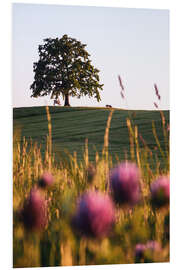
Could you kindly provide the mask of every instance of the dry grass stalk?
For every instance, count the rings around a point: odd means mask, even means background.
[[[84,158],[86,169],[88,167],[89,161],[88,147],[88,139],[87,137],[85,141],[85,145]]]
[[[163,127],[163,132],[165,144],[166,152],[167,159],[168,165],[169,167],[169,145],[168,136],[168,132],[166,126],[166,122],[165,117],[163,111],[160,111],[161,118]]]
[[[104,141],[103,154],[108,152],[109,140],[109,133],[110,125],[112,117],[114,110],[111,110],[109,114],[106,126],[104,138]]]
[[[51,163],[52,147],[52,129],[51,118],[49,110],[49,108],[50,107],[46,106],[46,110],[48,123],[48,132],[49,130],[48,143],[47,141],[48,145],[48,154],[47,152],[49,165],[49,170],[51,170]]]
[[[132,128],[130,119],[128,117],[126,120],[129,133],[130,147],[131,158],[134,162],[135,159],[134,146],[134,133]]]
[[[165,159],[165,156],[160,144],[160,142],[158,138],[156,130],[154,121],[152,121],[152,129],[155,140],[161,154],[164,159]]]
[[[138,138],[138,129],[136,125],[135,128],[135,133],[134,131],[135,137],[136,151],[136,155],[137,159],[138,167],[141,168],[140,155],[139,154],[140,152]]]

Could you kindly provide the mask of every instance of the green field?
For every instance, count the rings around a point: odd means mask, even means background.
[[[13,116],[14,135],[13,156],[13,267],[89,265],[106,264],[127,264],[139,262],[169,262],[169,203],[161,209],[155,209],[151,202],[150,184],[164,174],[169,180],[169,134],[167,127],[169,120],[169,111],[128,111],[115,109],[112,116],[109,134],[109,151],[105,151],[101,155],[104,144],[104,134],[108,134],[106,129],[110,109],[103,108],[76,108],[50,107],[51,122],[47,120],[46,107],[33,107],[29,108],[15,108]],[[76,212],[77,203],[82,194],[91,191],[105,194],[113,199],[111,190],[109,188],[109,177],[113,166],[120,160],[131,159],[139,169],[141,176],[138,180],[141,188],[140,201],[131,209],[118,204],[114,208],[116,218],[114,226],[108,236],[102,239],[91,238],[87,239],[76,233],[72,223],[72,217]],[[48,204],[47,215],[48,225],[39,231],[28,230],[21,214],[31,190],[38,187],[42,197]],[[158,250],[147,250],[140,260],[135,255],[136,244],[146,244],[150,241],[155,241],[162,247]],[[41,189],[38,185],[42,172],[50,171],[54,178],[54,183],[45,190]],[[89,160],[93,161],[95,174],[90,181],[89,178]],[[46,137],[50,133],[47,126],[52,124],[52,140]],[[67,150],[72,154],[77,151],[77,157],[64,154]],[[85,147],[85,139],[88,139],[89,154]],[[51,144],[53,148],[53,155],[49,150]],[[131,125],[131,134],[129,135],[129,125]],[[38,217],[42,211],[38,209]],[[100,218],[98,222],[103,223]],[[112,164],[111,155],[113,159]]]
[[[108,116],[110,111],[105,108],[90,108],[76,107],[72,108],[58,107],[50,107],[51,120],[52,124],[52,133],[53,151],[57,159],[61,158],[65,150],[68,150],[71,154],[75,151],[77,154],[78,160],[81,160],[83,156],[83,152],[86,138],[88,139],[89,153],[89,157],[92,162],[94,160],[96,151],[101,152],[103,147],[105,130]],[[129,134],[126,122],[126,118],[131,118],[133,123],[138,126],[138,133],[142,135],[147,144],[153,152],[157,145],[152,130],[152,119],[155,123],[156,130],[162,149],[164,149],[164,140],[161,117],[159,111],[131,111],[115,109],[111,123],[109,137],[109,152],[115,162],[117,157],[121,160],[125,158],[125,153],[129,156],[130,145],[129,144]],[[42,153],[44,153],[46,145],[46,137],[48,133],[48,125],[46,111],[45,107],[29,107],[25,108],[13,108],[14,131],[19,126],[21,130],[21,141],[24,136],[27,140],[31,137],[33,141],[37,142],[41,145]],[[169,122],[169,111],[165,111],[163,112],[167,122]],[[140,147],[143,146],[140,139]]]

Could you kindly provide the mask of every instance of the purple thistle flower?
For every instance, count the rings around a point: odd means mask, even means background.
[[[25,200],[24,206],[21,212],[21,215],[23,223],[26,229],[31,230],[39,231],[45,228],[48,222],[47,209],[47,203],[40,193],[39,190],[35,189],[32,189],[29,196],[26,201]]]
[[[137,203],[139,201],[140,197],[140,186],[139,182],[140,178],[140,173],[138,168],[135,163],[127,162],[123,162],[117,167],[112,170],[110,174],[110,184],[112,192],[113,197],[116,203],[121,204],[133,205]]]
[[[158,208],[160,208],[169,204],[170,189],[169,184],[169,177],[167,176],[162,176],[151,184],[150,188],[151,194],[151,199],[152,205]]]
[[[80,198],[76,213],[72,221],[72,226],[82,235],[88,237],[102,238],[108,234],[111,230],[114,223],[115,218],[114,207],[113,203],[108,195],[105,195],[99,192],[95,192],[91,191],[87,193],[86,193]]]
[[[149,240],[146,244],[138,243],[135,248],[135,261],[138,262],[148,262],[152,261],[153,258],[151,257],[155,254],[153,253],[157,253],[161,251],[161,247],[159,243],[156,241]]]
[[[160,245],[157,241],[154,241],[150,240],[152,241],[148,241],[146,245],[146,250],[153,252],[157,252],[161,250],[161,246]]]
[[[51,175],[53,174],[51,174],[47,172],[43,174],[40,179],[38,183],[39,187],[44,188],[45,188],[53,184],[54,180],[53,176]]]
[[[135,256],[137,261],[138,259],[138,261],[144,258],[144,253],[146,249],[146,245],[144,244],[140,244],[140,243],[136,245],[135,250]]]

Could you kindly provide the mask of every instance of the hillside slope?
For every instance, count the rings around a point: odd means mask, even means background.
[[[101,153],[103,143],[106,124],[109,113],[109,109],[103,108],[80,108],[76,107],[72,108],[56,107],[49,107],[51,116],[52,126],[52,131],[53,149],[58,160],[66,148],[70,153],[77,152],[78,159],[82,159],[82,155],[84,147],[85,139],[88,138],[90,160],[94,159],[96,150]],[[114,159],[117,154],[120,159],[124,159],[125,153],[129,154],[129,135],[126,123],[126,119],[131,115],[135,125],[137,125],[139,132],[152,150],[157,146],[152,131],[152,120],[154,120],[158,137],[163,148],[164,148],[164,139],[162,129],[162,125],[160,113],[157,111],[130,111],[115,109],[112,119],[109,136],[109,150]],[[48,133],[48,125],[45,107],[30,107],[26,108],[13,108],[13,125],[15,131],[19,126],[21,130],[21,141],[24,135],[26,139],[30,138],[42,145],[42,153],[44,153],[46,142],[46,136]],[[164,113],[167,123],[169,122],[169,111],[164,111]]]

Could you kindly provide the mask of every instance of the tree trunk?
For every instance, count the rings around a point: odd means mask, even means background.
[[[69,101],[69,94],[65,94],[65,102],[64,106],[70,106]]]

